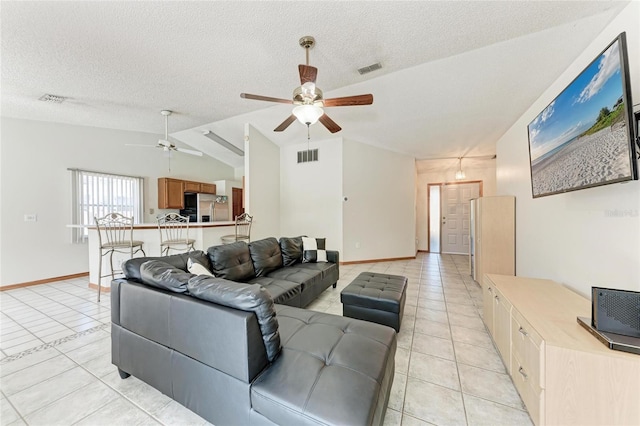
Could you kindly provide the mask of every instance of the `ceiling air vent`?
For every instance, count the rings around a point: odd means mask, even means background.
[[[49,94],[45,94],[38,99],[41,101],[52,103],[56,103],[59,104],[63,102],[68,98],[66,97]]]
[[[297,156],[297,163],[303,163],[315,161],[318,161],[318,149],[314,149],[310,150],[298,151]]]
[[[382,68],[381,64],[378,62],[362,68],[358,69],[358,72],[362,75],[375,71]]]

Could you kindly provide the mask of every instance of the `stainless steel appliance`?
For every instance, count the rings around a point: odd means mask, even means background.
[[[226,221],[230,220],[229,213],[229,209],[228,196],[215,196],[213,207],[213,221]]]
[[[199,222],[197,223],[210,222],[216,220],[227,220],[225,215],[225,219],[216,219],[215,206],[220,203],[216,201],[222,197],[212,194],[192,193],[188,193],[184,195],[185,205],[185,209],[180,210],[181,215],[190,217],[190,223]],[[226,204],[226,197],[224,197],[225,201]]]

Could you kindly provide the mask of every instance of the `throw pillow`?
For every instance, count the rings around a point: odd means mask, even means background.
[[[197,262],[193,261],[193,259],[189,258],[187,262],[187,267],[189,272],[196,275],[201,275],[214,276],[205,266]]]
[[[327,262],[327,257],[325,247],[325,238],[312,238],[302,237],[303,245],[303,263],[312,263]]]

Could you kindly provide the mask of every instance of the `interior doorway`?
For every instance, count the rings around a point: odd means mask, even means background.
[[[232,220],[235,220],[236,217],[244,213],[243,202],[243,192],[244,192],[242,188],[232,187],[232,200],[233,204],[232,209]]]
[[[465,182],[439,183],[428,184],[427,212],[429,251],[434,253],[455,254],[469,254],[470,216],[470,200],[482,196],[482,181],[467,181]]]

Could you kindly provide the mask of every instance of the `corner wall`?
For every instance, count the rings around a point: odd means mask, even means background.
[[[351,261],[412,257],[416,256],[416,187],[415,158],[350,140],[344,140],[342,169],[343,179],[343,195],[349,199],[343,203],[343,253],[340,260]]]
[[[614,184],[535,199],[531,195],[528,149],[527,125],[621,32],[626,31],[633,103],[640,102],[640,2],[631,2],[603,31],[562,75],[526,112],[502,137],[497,144],[497,194],[516,196],[516,269],[519,276],[547,278],[563,283],[589,298],[592,285],[640,291],[640,180],[624,184]]]
[[[291,237],[301,235],[306,235],[313,237],[326,238],[327,249],[340,251],[341,255],[343,250],[342,199],[342,145],[342,137],[314,142],[310,149],[318,149],[318,162],[297,163],[297,151],[307,150],[307,143],[280,147],[281,216],[280,221],[281,235]]]
[[[155,145],[160,136],[153,134],[1,117],[0,207],[1,264],[0,286],[8,285],[86,272],[89,270],[87,244],[71,243],[71,230],[65,226],[71,223],[71,176],[67,168],[79,168],[88,170],[144,177],[144,194],[145,222],[154,223],[157,213],[157,178],[165,176],[210,182],[219,179],[233,179],[234,169],[207,156],[201,157],[177,154],[172,157],[170,173],[168,169],[168,160],[160,150],[124,146],[130,144]],[[24,222],[24,214],[37,214],[37,222]]]
[[[251,240],[253,241],[269,237],[277,237],[280,233],[280,148],[251,125],[245,124],[245,212],[254,217],[251,229]]]

